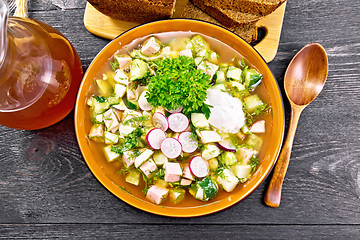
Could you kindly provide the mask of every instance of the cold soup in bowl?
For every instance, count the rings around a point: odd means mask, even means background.
[[[105,48],[108,53],[99,60],[100,54],[94,61],[90,67],[84,82],[78,100],[82,102],[80,112],[78,103],[76,114],[77,137],[82,151],[90,168],[102,183],[111,191],[122,199],[135,206],[148,211],[169,216],[195,216],[219,210],[242,199],[265,177],[275,160],[282,139],[283,123],[283,110],[277,87],[275,82],[275,101],[268,87],[274,79],[266,67],[265,72],[238,50],[215,37],[205,34],[201,31],[175,31],[151,32],[126,41],[114,40],[110,45],[118,44],[110,50]],[[192,210],[195,206],[201,209],[198,213]],[[190,22],[204,23],[186,20]]]

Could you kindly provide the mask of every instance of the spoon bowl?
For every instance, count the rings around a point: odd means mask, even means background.
[[[298,52],[291,61],[286,71],[284,79],[284,86],[286,94],[290,102],[291,110],[288,133],[274,170],[273,175],[264,198],[266,204],[271,207],[276,207],[280,206],[282,186],[286,173],[290,159],[293,142],[300,115],[303,109],[311,103],[318,95],[322,90],[326,80],[328,71],[328,61],[326,53],[323,47],[317,43],[312,43],[307,45]]]
[[[318,95],[322,90],[326,80],[328,71],[328,62],[325,50],[320,44],[316,43],[312,43],[307,45],[301,50],[296,54],[290,63],[285,74],[284,81],[284,85],[287,96],[290,101],[297,105],[307,105],[313,101]]]

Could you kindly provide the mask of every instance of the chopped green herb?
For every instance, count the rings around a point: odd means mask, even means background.
[[[149,115],[144,115],[142,116],[134,117],[125,121],[123,124],[126,125],[132,125],[137,122],[141,122],[149,120]]]
[[[256,171],[257,167],[259,164],[259,160],[254,154],[250,160],[249,164],[252,168],[252,173],[254,173]]]
[[[146,97],[149,103],[155,107],[162,106],[169,110],[174,110],[181,106],[184,108],[183,113],[187,115],[193,112],[200,111],[206,98],[207,90],[210,86],[210,76],[197,69],[194,59],[183,56],[174,59],[166,58],[155,62],[157,66],[157,75],[150,78],[149,87],[149,93],[147,93]]]
[[[115,57],[113,62],[110,62],[110,65],[113,71],[115,71],[120,68],[120,64],[118,62],[116,58]]]
[[[135,130],[125,137],[123,143],[120,145],[112,145],[110,150],[118,154],[122,155],[124,152],[129,151],[138,147],[138,142],[140,141],[140,137],[142,136],[144,132],[143,132],[142,128],[139,127],[135,129]]]
[[[209,119],[211,111],[210,112],[210,108],[214,107],[210,105],[204,103],[201,107],[201,110],[203,114],[204,112],[206,119]]]
[[[105,103],[106,102],[106,98],[102,96],[93,96],[94,100],[95,98],[97,102],[101,103]]]

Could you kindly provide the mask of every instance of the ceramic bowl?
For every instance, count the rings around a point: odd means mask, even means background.
[[[109,43],[94,59],[85,74],[78,94],[75,111],[75,125],[77,140],[84,158],[91,171],[98,180],[112,193],[125,202],[135,207],[151,213],[167,216],[178,217],[186,217],[199,216],[216,212],[229,207],[239,202],[245,198],[261,184],[270,172],[277,158],[282,142],[284,130],[284,109],[281,94],[277,83],[265,61],[253,47],[238,36],[223,28],[216,25],[196,20],[182,19],[173,19],[153,22],[138,26],[125,32]],[[104,155],[87,137],[91,124],[88,107],[86,104],[89,90],[95,78],[99,76],[99,72],[104,63],[122,46],[128,44],[135,39],[159,32],[169,32],[172,31],[190,31],[196,33],[201,33],[209,36],[214,37],[232,47],[242,55],[256,68],[263,74],[263,83],[267,89],[272,108],[272,125],[268,129],[271,139],[261,153],[260,158],[260,163],[257,170],[249,181],[237,187],[232,193],[222,193],[209,202],[202,202],[194,199],[186,204],[182,204],[173,206],[156,205],[147,200],[140,190],[128,191],[123,189],[124,181],[124,177],[117,174],[122,164],[118,161],[112,164],[107,163]]]

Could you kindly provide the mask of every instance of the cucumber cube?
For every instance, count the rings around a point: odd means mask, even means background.
[[[130,69],[130,81],[134,81],[142,78],[146,76],[149,70],[147,63],[144,61],[139,59],[135,59],[131,62]]]
[[[259,99],[258,95],[254,94],[254,95],[249,96],[243,99],[243,101],[246,107],[247,111],[252,112],[262,105],[264,104],[260,98]]]
[[[195,128],[204,129],[208,129],[209,127],[209,123],[205,116],[205,114],[201,113],[192,113],[191,116],[191,121]]]
[[[226,77],[229,79],[241,82],[241,80],[242,70],[239,68],[233,66],[229,66],[227,71],[226,73]]]
[[[222,153],[220,160],[224,165],[229,166],[230,166],[236,163],[237,162],[237,158],[235,154],[236,153],[230,152],[228,152],[224,151],[226,152]]]

